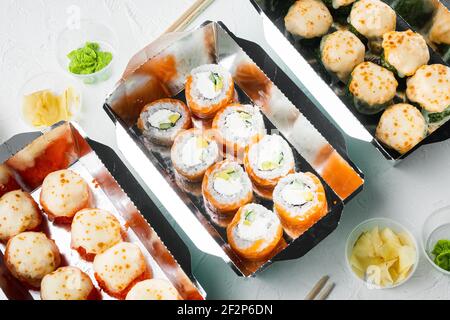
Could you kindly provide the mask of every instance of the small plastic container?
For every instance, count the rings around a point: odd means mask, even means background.
[[[417,267],[419,260],[419,255],[417,242],[413,235],[409,231],[406,227],[395,221],[387,218],[372,218],[361,223],[354,228],[349,235],[346,242],[345,254],[346,260],[346,264],[350,273],[356,278],[367,285],[368,288],[373,289],[386,289],[398,287],[406,282],[411,278],[415,271]],[[398,282],[390,286],[378,286],[372,283],[370,283],[361,278],[354,272],[350,263],[350,259],[354,245],[363,232],[369,231],[376,227],[382,229],[387,227],[391,229],[394,233],[404,233],[408,235],[413,243],[416,251],[416,259],[413,266],[408,275],[403,281]]]
[[[117,58],[117,49],[118,41],[114,32],[107,26],[103,24],[89,20],[82,20],[77,24],[71,25],[62,30],[57,39],[56,44],[56,54],[59,65],[68,73],[86,84],[93,84],[108,80],[112,74],[114,63]],[[68,67],[71,60],[66,56],[72,51],[85,46],[86,42],[94,42],[100,44],[100,50],[110,52],[112,53],[112,59],[106,67],[97,72],[90,74],[75,74],[69,71]]]
[[[434,256],[432,253],[434,247],[438,240],[450,240],[450,206],[448,206],[437,210],[430,215],[425,221],[423,225],[421,237],[422,243],[422,248],[428,261],[432,264],[431,265],[439,271],[448,276],[450,276],[450,272],[446,270],[441,268],[434,263]]]

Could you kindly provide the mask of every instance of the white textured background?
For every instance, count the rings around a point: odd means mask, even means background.
[[[365,190],[346,206],[341,223],[336,231],[305,256],[299,260],[276,263],[256,278],[246,279],[237,277],[231,269],[220,260],[201,253],[182,235],[191,249],[194,274],[206,290],[209,298],[264,299],[302,299],[320,277],[328,273],[337,285],[330,298],[337,299],[450,299],[450,280],[433,269],[421,254],[419,267],[411,280],[398,288],[379,291],[369,290],[353,278],[346,269],[344,254],[345,239],[352,228],[365,219],[378,216],[391,217],[408,226],[419,242],[421,226],[426,216],[434,210],[450,203],[450,141],[423,147],[398,166],[392,168],[370,144],[347,138],[350,156],[366,174]],[[64,27],[71,5],[80,9],[81,18],[94,19],[108,24],[117,33],[120,43],[116,74],[108,81],[97,86],[84,87],[83,117],[80,123],[92,138],[114,147],[113,126],[101,108],[103,100],[112,87],[128,58],[141,47],[153,40],[171,24],[194,0],[96,0],[0,0],[0,143],[18,132],[31,131],[20,120],[17,99],[18,90],[28,78],[39,73],[47,71],[61,72],[55,58],[54,45],[57,34]],[[198,24],[205,20],[222,20],[237,35],[256,42],[271,52],[264,38],[259,16],[247,0],[217,0],[193,25]],[[316,79],[302,79],[313,84]]]

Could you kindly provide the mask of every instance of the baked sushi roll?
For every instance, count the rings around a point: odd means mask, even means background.
[[[71,247],[78,252],[83,259],[90,261],[94,259],[95,255],[100,254],[123,240],[122,234],[123,232],[120,223],[117,218],[106,210],[98,209],[84,209],[76,213],[71,225]]]
[[[379,112],[386,108],[392,103],[397,91],[398,83],[393,73],[385,68],[371,62],[363,62],[357,66],[352,72],[348,87],[350,93],[353,98],[355,107],[360,113],[367,114],[374,114]]]
[[[133,286],[133,287],[128,293],[125,300],[182,300],[179,295],[178,292],[172,284],[166,280],[160,279],[149,279],[140,282]]]
[[[419,105],[423,110],[427,118],[429,124],[434,125],[438,125],[447,120],[450,115],[450,68],[440,64],[435,64],[431,65],[425,65],[419,68],[413,76],[407,80],[407,88],[406,93],[409,100]]]
[[[249,146],[244,158],[244,167],[252,182],[259,187],[271,190],[274,188],[280,179],[290,173],[294,172],[295,167],[295,163],[292,151],[289,145],[281,136],[275,134],[273,135],[266,135],[258,142]]]
[[[383,35],[382,48],[383,48],[382,63],[385,67],[397,74],[401,78],[408,76],[412,76],[420,67],[428,63],[430,56],[427,44],[424,38],[418,33],[416,33],[411,30],[401,32],[397,31],[388,32]]]
[[[187,104],[194,115],[200,118],[205,119],[213,118],[218,111],[233,101],[234,95],[234,83],[231,75],[229,72],[218,65],[212,64],[200,66],[192,70],[186,81],[185,91]]]
[[[385,33],[395,31],[396,27],[396,13],[389,5],[379,0],[359,0],[353,4],[349,18],[349,22],[351,26],[358,34],[370,40],[381,39]]]
[[[274,210],[282,222],[283,226],[297,234],[302,233],[311,227],[325,215],[328,207],[324,188],[319,178],[310,172],[298,173],[291,174],[281,179],[278,183],[273,192]]]
[[[25,231],[34,231],[38,229],[42,221],[42,214],[37,204],[31,196],[31,195],[20,190],[11,191],[3,195],[0,199],[0,241],[4,242],[16,235]]]
[[[242,206],[252,201],[253,197],[252,185],[250,179],[247,174],[237,162],[225,160],[224,161],[217,163],[206,171],[202,184],[202,192],[206,203],[212,211],[225,214],[234,213]]]
[[[143,135],[146,138],[153,143],[165,146],[171,146],[178,132],[191,127],[191,114],[185,103],[179,100],[166,98],[158,100],[146,105],[141,112],[137,124]]]
[[[42,300],[94,300],[98,299],[98,292],[94,286],[89,276],[78,268],[76,267],[67,266],[65,267],[61,267],[43,277],[41,284],[40,295]]]
[[[93,201],[93,197],[90,189],[86,181],[79,175],[75,172],[70,170],[58,170],[47,175],[42,184],[40,196],[40,202],[44,211],[48,216],[50,220],[56,223],[70,223],[77,212],[85,208],[92,207]]]
[[[377,139],[386,145],[402,154],[406,153],[422,140],[426,136],[427,130],[427,123],[421,112],[415,107],[409,104],[404,103],[400,103],[387,108],[383,113],[376,129],[376,135]]]
[[[323,36],[327,33],[333,23],[333,19],[326,5],[321,0],[297,0],[290,8],[284,19],[286,30],[293,35],[305,39],[310,39]]]
[[[93,264],[94,275],[101,289],[111,296],[120,299],[124,299],[131,288],[138,282],[147,279],[151,278],[151,269],[147,266],[145,258],[140,249],[136,244],[125,242],[121,242],[101,253],[95,256]]]
[[[228,241],[232,249],[240,256],[245,259],[253,261],[261,261],[269,258],[276,248],[282,238],[283,232],[282,226],[278,217],[273,211],[269,210],[263,206],[258,204],[250,203],[240,208],[227,228],[227,235]]]
[[[44,233],[38,232],[23,232],[11,238],[7,243],[4,257],[6,266],[13,276],[24,283],[33,288],[39,288],[42,278],[46,275],[54,271],[61,264],[61,259],[59,251],[54,241],[48,238]]]
[[[445,7],[441,2],[437,4],[438,7],[432,21],[432,24],[428,32],[428,37],[430,41],[436,44],[445,45],[450,45],[450,10]]]
[[[349,31],[346,30],[342,31],[337,31],[323,37],[320,46],[320,52],[321,60],[325,68],[329,71],[335,73],[339,80],[346,82],[351,73],[356,66],[364,61],[365,53],[365,46],[355,34]]]
[[[176,138],[171,150],[171,159],[175,170],[185,179],[189,181],[196,182],[201,181],[207,169],[219,159],[219,148],[213,136],[211,131],[207,130],[194,129],[190,129],[179,134]]]
[[[257,106],[249,105],[233,104],[226,107],[217,113],[213,121],[212,127],[215,131],[216,137],[219,144],[225,153],[233,156],[242,159],[244,154],[245,148],[249,145],[258,141],[264,136],[266,131],[262,114]]]

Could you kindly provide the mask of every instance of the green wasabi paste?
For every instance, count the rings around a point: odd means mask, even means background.
[[[77,49],[70,52],[67,56],[70,60],[69,67],[68,66],[69,71],[75,74],[92,74],[101,70],[108,66],[112,59],[112,53],[103,51],[100,51],[100,47],[98,43],[90,42],[86,42],[85,46]]]
[[[450,240],[439,240],[435,245],[434,249],[433,249],[432,253],[435,257],[434,261],[436,265],[437,265],[441,268],[447,271],[450,271]]]

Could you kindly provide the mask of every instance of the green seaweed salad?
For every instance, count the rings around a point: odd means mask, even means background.
[[[435,245],[434,249],[433,249],[432,253],[435,257],[434,259],[434,263],[441,268],[447,271],[450,271],[450,240],[439,240]]]
[[[111,52],[101,51],[99,43],[91,42],[86,42],[85,46],[77,49],[70,52],[67,56],[70,60],[68,68],[71,73],[84,75],[88,74],[92,74],[97,72],[103,69],[109,65],[112,60],[113,56]]]

